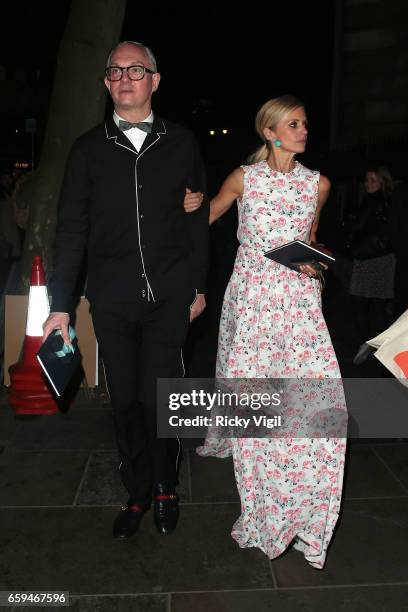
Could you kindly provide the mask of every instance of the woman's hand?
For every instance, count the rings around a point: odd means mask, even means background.
[[[314,263],[306,263],[298,265],[299,272],[303,273],[312,278],[319,277],[322,270],[326,270],[328,267],[327,265],[321,262]]]
[[[192,192],[190,189],[186,188],[186,192],[184,200],[184,208],[186,213],[190,213],[195,211],[199,209],[203,201],[203,193],[199,192]]]

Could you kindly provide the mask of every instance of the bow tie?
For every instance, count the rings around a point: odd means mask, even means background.
[[[122,120],[119,120],[119,126],[118,126],[121,131],[126,131],[135,127],[147,133],[151,133],[152,129],[152,123],[150,122],[138,122],[134,123]]]

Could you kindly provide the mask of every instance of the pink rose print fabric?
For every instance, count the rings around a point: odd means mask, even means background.
[[[244,166],[244,191],[242,199],[238,200],[239,219],[238,238],[240,243],[233,272],[225,293],[220,324],[216,371],[217,378],[341,378],[339,368],[321,308],[321,293],[318,281],[267,259],[263,252],[296,239],[308,240],[317,204],[319,173],[308,169],[297,161],[293,172],[284,174],[271,170],[265,160],[249,166]],[[291,543],[314,568],[323,568],[327,551],[340,510],[346,438],[246,438],[218,439],[211,436],[197,451],[200,456],[233,457],[235,475],[241,502],[241,515],[232,527],[232,536],[242,548],[258,547],[272,559],[282,554]],[[332,400],[340,410],[346,410],[341,383],[340,393],[334,394]]]

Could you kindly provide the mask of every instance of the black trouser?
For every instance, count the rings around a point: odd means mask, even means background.
[[[396,261],[395,278],[394,291],[393,314],[393,320],[396,320],[408,307],[408,258],[405,252],[402,256],[400,253],[396,253]]]
[[[368,340],[373,338],[385,330],[388,326],[387,314],[386,309],[387,303],[387,299],[368,298],[352,296],[352,305],[354,318],[360,337],[359,342],[360,344]]]
[[[189,304],[170,301],[145,303],[116,303],[92,306],[92,315],[96,334],[105,368],[109,393],[114,411],[117,444],[121,462],[120,473],[124,485],[135,502],[147,505],[151,502],[152,485],[156,482],[176,484],[180,444],[178,439],[157,439],[156,394],[157,378],[183,377],[184,373],[181,350],[187,334],[190,313]]]

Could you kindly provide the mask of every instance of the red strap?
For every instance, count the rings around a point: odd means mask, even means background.
[[[142,507],[140,505],[136,504],[132,504],[132,505],[127,506],[127,509],[133,512],[142,512],[144,511]]]
[[[165,495],[161,495],[155,496],[155,500],[160,501],[168,500],[172,500],[176,499],[176,495],[172,494],[169,494]]]

